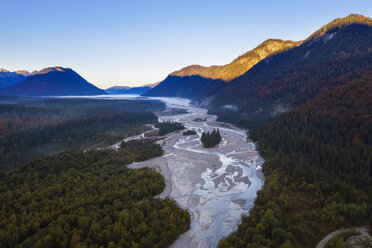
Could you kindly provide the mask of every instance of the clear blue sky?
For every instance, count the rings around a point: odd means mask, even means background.
[[[171,72],[191,64],[211,65],[216,64],[225,64],[269,38],[300,40],[305,38],[323,25],[338,17],[344,17],[351,13],[357,13],[372,17],[372,0],[341,0],[291,1],[267,0],[263,1],[235,0],[124,0],[58,0],[0,0],[0,45],[1,49],[0,66],[12,71],[22,69],[31,71],[57,65],[74,69],[91,83],[103,88],[114,85],[132,85],[157,82],[163,79]]]

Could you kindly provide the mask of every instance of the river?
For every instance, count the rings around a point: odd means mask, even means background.
[[[164,176],[166,183],[166,189],[158,196],[162,198],[167,197],[176,200],[180,207],[189,210],[191,217],[191,229],[180,236],[170,247],[216,247],[220,239],[226,236],[236,229],[241,220],[241,215],[246,214],[253,205],[258,190],[262,187],[264,178],[262,172],[262,165],[264,160],[257,152],[255,144],[246,140],[246,131],[225,123],[216,121],[216,116],[207,114],[207,110],[190,105],[190,101],[185,99],[169,98],[150,98],[163,100],[168,108],[188,109],[188,114],[172,115],[163,115],[160,111],[157,115],[160,121],[179,121],[185,124],[186,129],[194,129],[198,134],[190,136],[185,136],[180,132],[176,132],[166,135],[164,139],[159,141],[163,148],[164,156],[141,162],[132,164],[128,167],[135,169],[145,167],[153,168]],[[212,131],[215,127],[219,129],[223,140],[216,148],[204,149],[199,139],[203,131]]]

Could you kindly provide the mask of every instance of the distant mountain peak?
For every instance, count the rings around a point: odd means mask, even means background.
[[[110,89],[115,90],[120,90],[124,89],[127,90],[131,88],[128,86],[113,86],[111,87],[110,87],[106,90],[112,90]]]
[[[53,71],[66,72],[70,72],[73,70],[69,68],[64,68],[60,66],[54,66],[56,67],[51,67],[45,68],[40,71],[34,74],[45,74]]]
[[[31,74],[31,73],[25,70],[19,70],[12,72],[9,71],[3,68],[0,68],[0,73],[13,73],[25,76],[30,76]]]
[[[347,16],[342,18],[338,18],[323,26],[311,35],[307,40],[314,39],[326,34],[327,32],[332,31],[349,26],[355,24],[360,24],[365,25],[372,26],[372,18],[357,14],[351,14]]]
[[[16,71],[15,72],[15,73],[25,76],[29,76],[32,74],[26,70],[18,70]]]
[[[45,68],[24,78],[21,82],[12,85],[0,91],[0,95],[23,96],[55,96],[78,95],[99,95],[106,94],[104,91],[91,84],[70,68],[65,68],[58,66],[52,67]],[[24,71],[19,73],[25,73]],[[21,76],[22,74],[17,75]]]

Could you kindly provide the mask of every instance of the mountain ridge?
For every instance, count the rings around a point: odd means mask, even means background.
[[[203,96],[203,91],[207,91],[212,85],[219,86],[225,82],[225,83],[244,73],[264,58],[265,58],[284,51],[300,44],[302,42],[286,41],[275,39],[268,39],[257,47],[241,55],[228,64],[221,66],[216,66],[206,67],[199,65],[193,65],[185,67],[180,70],[170,73],[166,78],[153,88],[142,95],[147,96],[163,96],[193,98]],[[189,88],[191,84],[192,89]],[[188,92],[185,94],[182,92]]]
[[[250,70],[233,80],[218,92],[220,99],[231,104],[228,99],[225,93],[228,92],[229,97],[236,103],[244,107],[244,104],[239,104],[240,97],[251,97],[252,99],[264,99],[271,96],[279,99],[278,93],[282,93],[287,95],[291,94],[296,98],[295,93],[290,91],[303,89],[305,92],[298,92],[300,96],[305,95],[307,90],[310,96],[315,94],[323,87],[328,87],[331,81],[343,74],[352,73],[358,70],[357,68],[344,68],[343,64],[348,63],[352,66],[360,68],[368,65],[365,60],[371,57],[372,27],[368,26],[354,24],[342,28],[337,31],[329,31],[321,36],[308,40],[297,47],[288,51],[275,55],[260,62]],[[306,79],[307,85],[300,81],[302,74]],[[316,85],[317,83],[320,88],[309,89],[310,85]],[[292,101],[288,99],[283,102],[288,103]],[[337,64],[340,68],[335,68]],[[324,69],[329,66],[328,70]],[[329,77],[333,74],[333,78]]]
[[[322,70],[322,68],[314,69],[318,64],[324,63],[321,59],[331,63],[333,62],[324,55],[331,52],[334,52],[328,55],[335,61],[346,59],[361,55],[359,50],[353,48],[353,43],[359,44],[370,41],[361,36],[361,40],[356,40],[344,33],[345,38],[350,42],[347,44],[338,38],[339,32],[347,29],[352,32],[353,27],[372,27],[372,22],[371,18],[356,14],[352,14],[342,18],[338,18],[321,27],[302,41],[285,41],[274,39],[267,40],[254,49],[240,56],[224,67],[238,64],[243,59],[252,58],[252,66],[240,75],[232,79],[225,73],[224,83],[210,84],[209,78],[221,78],[220,73],[224,66],[216,66],[206,67],[199,65],[191,65],[170,73],[166,79],[161,82],[158,86],[147,92],[143,95],[150,96],[185,97],[199,102],[206,102],[221,106],[228,104],[233,104],[245,97],[243,89],[247,83],[246,74],[251,74],[265,67],[264,63],[270,64],[271,68],[262,73],[261,78],[267,80],[272,74],[271,69],[275,72],[277,77],[277,81],[274,88],[282,82],[283,77],[288,78],[290,73],[293,78],[297,75],[290,70],[289,67],[296,68],[296,62],[308,68],[301,68],[304,70]],[[261,56],[258,53],[269,44],[287,44],[288,47],[285,46],[270,50],[271,53],[266,53]],[[321,53],[315,53],[323,45],[331,41],[336,49],[332,50],[329,46]],[[266,88],[257,93],[261,97],[265,96],[271,90],[269,86],[265,86]],[[196,81],[189,79],[182,80],[178,77],[188,77],[193,75]],[[278,69],[276,63],[288,68]],[[224,91],[231,93],[229,97],[224,97]],[[188,84],[196,90],[191,93]],[[238,97],[232,95],[234,91],[237,91]],[[244,106],[240,105],[240,110],[245,111]],[[211,101],[218,94],[219,99]],[[237,85],[235,89],[232,89],[232,85]],[[333,41],[338,39],[338,45]],[[232,103],[226,101],[232,98]],[[307,61],[305,66],[302,60]],[[307,76],[315,77],[316,71],[315,74]],[[339,43],[346,47],[345,50]],[[292,52],[302,50],[304,52]],[[200,90],[206,91],[201,94]],[[302,59],[295,60],[294,57]],[[180,84],[188,82],[183,86]],[[259,83],[256,78],[257,84],[257,88]],[[183,92],[189,92],[184,95]],[[236,83],[240,81],[240,85]],[[197,84],[200,88],[196,87]]]
[[[18,83],[26,78],[32,74],[27,71],[23,70],[20,70],[12,72],[11,72],[3,68],[0,68],[0,90],[3,89],[7,88]]]
[[[206,102],[210,112],[216,114],[223,120],[235,121],[230,119],[231,114],[223,106],[230,105],[235,106],[236,112],[234,116],[241,113],[242,119],[235,124],[242,125],[249,123],[253,125],[263,125],[263,122],[252,123],[256,120],[263,120],[267,121],[305,102],[320,93],[342,85],[360,75],[361,71],[369,69],[372,65],[372,26],[368,25],[350,22],[350,17],[340,19],[335,23],[348,23],[337,29],[331,28],[321,36],[316,35],[322,28],[310,35],[303,43],[289,50],[274,55],[262,60],[244,74],[234,79],[227,84],[213,86],[199,99],[192,99],[199,103]]]
[[[65,68],[58,66],[54,67],[48,67],[34,73],[20,82],[14,85],[0,91],[0,95],[21,96],[55,96],[78,95],[99,95],[107,93],[88,82],[77,73],[69,68]]]
[[[365,25],[372,26],[372,18],[357,14],[349,14],[348,16],[341,18],[337,18],[325,25],[324,25],[307,38],[305,41],[316,38],[330,31],[338,29],[354,24],[360,24]]]
[[[236,58],[231,62],[225,65],[214,65],[207,67],[199,65],[191,65],[183,68],[179,70],[175,71],[170,74],[172,76],[192,76],[197,75],[206,78],[216,79],[220,79],[226,81],[230,81],[234,78],[241,75],[252,67],[261,60],[276,53],[284,50],[289,49],[301,43],[293,41],[276,39],[268,39],[253,49],[241,55]]]

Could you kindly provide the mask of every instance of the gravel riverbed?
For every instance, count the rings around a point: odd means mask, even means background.
[[[196,131],[197,135],[187,136],[182,135],[182,131],[169,134],[163,139],[157,142],[163,145],[164,156],[141,162],[132,164],[128,167],[135,169],[145,167],[153,168],[164,176],[166,183],[166,189],[158,196],[162,198],[168,197],[177,201],[180,206],[191,213],[191,229],[183,234],[170,247],[216,247],[220,239],[226,236],[236,229],[241,220],[241,215],[246,214],[253,205],[258,190],[262,187],[264,178],[261,168],[264,160],[257,152],[255,144],[246,140],[246,131],[224,123],[216,121],[216,116],[207,114],[207,109],[191,106],[188,100],[171,98],[156,98],[165,102],[168,108],[188,109],[188,113],[176,115],[162,115],[161,111],[157,114],[160,121],[179,121],[185,124],[186,129],[192,129]],[[215,148],[205,149],[200,142],[200,138],[203,131],[211,131],[218,127],[224,140]]]

